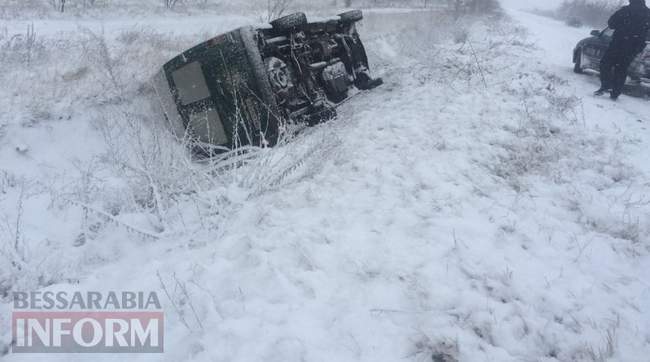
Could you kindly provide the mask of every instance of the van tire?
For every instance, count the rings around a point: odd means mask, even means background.
[[[288,30],[296,28],[308,24],[308,22],[306,14],[302,12],[291,14],[274,20],[270,22],[273,27],[280,30]]]
[[[271,86],[264,61],[258,47],[256,30],[251,27],[245,27],[240,30],[242,41],[246,50],[248,60],[251,66],[259,94],[254,97],[260,105],[260,108],[267,112],[267,117],[260,125],[259,134],[255,135],[253,141],[254,145],[261,146],[273,146],[277,143],[279,132],[279,127],[283,117],[278,106],[275,95]]]
[[[360,10],[352,10],[339,14],[340,20],[345,23],[352,23],[360,21],[363,19],[363,12]]]

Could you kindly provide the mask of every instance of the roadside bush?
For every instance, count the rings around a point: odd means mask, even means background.
[[[457,17],[464,14],[480,14],[493,13],[497,12],[501,10],[498,0],[453,0],[450,4],[450,6],[453,10],[456,16]]]
[[[627,2],[619,0],[565,0],[560,6],[556,12],[557,17],[565,21],[568,25],[578,27],[587,24],[596,27],[603,27],[609,18],[615,11]]]
[[[572,17],[566,20],[566,24],[569,26],[578,28],[583,26],[583,22],[579,19],[575,17]]]
[[[9,64],[13,62],[22,63],[27,65],[31,65],[33,59],[42,55],[44,48],[43,42],[37,37],[33,25],[28,25],[25,33],[11,34],[0,31],[0,61],[6,64]]]
[[[466,1],[466,5],[470,13],[481,13],[492,12],[500,10],[500,6],[498,0],[472,0],[470,1]]]

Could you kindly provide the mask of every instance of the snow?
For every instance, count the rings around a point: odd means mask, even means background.
[[[53,36],[62,33],[76,32],[82,29],[90,29],[94,31],[103,31],[107,33],[115,33],[125,29],[143,27],[159,30],[164,29],[169,30],[175,34],[195,34],[208,31],[213,32],[227,31],[260,20],[254,16],[236,16],[220,17],[217,22],[214,15],[197,15],[190,17],[185,16],[175,17],[154,17],[149,19],[131,18],[119,18],[96,20],[81,19],[77,20],[61,19],[45,19],[14,21],[9,22],[4,26],[9,33],[17,33],[25,30],[29,25],[33,25],[37,34],[45,36]],[[187,23],[189,17],[193,23],[192,27],[183,26]]]
[[[535,0],[502,0],[501,2],[507,9],[526,10],[538,9],[547,10],[552,10],[557,8],[564,0],[547,0],[543,1]]]
[[[342,105],[337,120],[309,129],[284,145],[255,154],[250,164],[204,179],[202,165],[185,166],[177,144],[163,144],[171,154],[144,166],[173,164],[174,174],[155,175],[156,167],[130,172],[126,159],[121,173],[109,167],[110,139],[124,146],[141,129],[111,118],[106,123],[118,136],[106,137],[101,115],[121,114],[120,104],[68,112],[70,118],[42,121],[26,128],[17,118],[27,117],[19,96],[10,98],[11,91],[1,90],[7,108],[16,112],[0,114],[0,124],[6,124],[6,136],[0,139],[0,205],[2,249],[0,288],[64,290],[156,290],[163,297],[162,286],[181,282],[190,294],[172,293],[183,308],[176,311],[169,299],[161,298],[167,314],[165,355],[99,356],[100,360],[229,361],[428,361],[443,352],[464,361],[644,361],[650,349],[650,271],[649,140],[647,99],[625,96],[617,103],[589,95],[599,86],[595,76],[572,74],[571,53],[575,43],[590,32],[511,8],[506,19],[465,19],[457,22],[434,15],[379,12],[376,19],[369,17],[361,30],[375,69],[387,83]],[[133,207],[133,172],[159,178],[181,191],[160,215]],[[163,24],[154,18],[142,24],[178,37],[152,63],[186,46],[193,36],[223,29],[245,19],[228,19],[209,28],[200,16],[189,26],[182,21]],[[28,253],[27,270],[18,274],[10,264],[14,225],[20,214]],[[38,32],[50,38],[70,33],[78,23],[35,23]],[[75,245],[86,212],[100,229],[82,245]],[[111,38],[134,27],[129,19],[102,24]],[[49,361],[89,360],[95,356],[47,355]],[[9,300],[0,306],[0,323],[7,326],[11,307]],[[6,361],[41,360],[38,355],[4,355]],[[197,194],[184,193],[188,177],[196,177]],[[143,112],[137,100],[123,108]],[[0,335],[5,345],[11,340],[5,328]],[[108,223],[98,210],[117,217]]]

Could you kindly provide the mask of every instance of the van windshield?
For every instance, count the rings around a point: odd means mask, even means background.
[[[200,62],[192,62],[179,69],[175,70],[172,74],[173,81],[180,97],[182,105],[188,105],[210,97],[210,93],[202,69]]]

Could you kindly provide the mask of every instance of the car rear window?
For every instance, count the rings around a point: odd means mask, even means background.
[[[207,98],[211,96],[200,64],[199,62],[192,62],[177,70],[172,73],[172,77],[183,105],[188,105]]]

